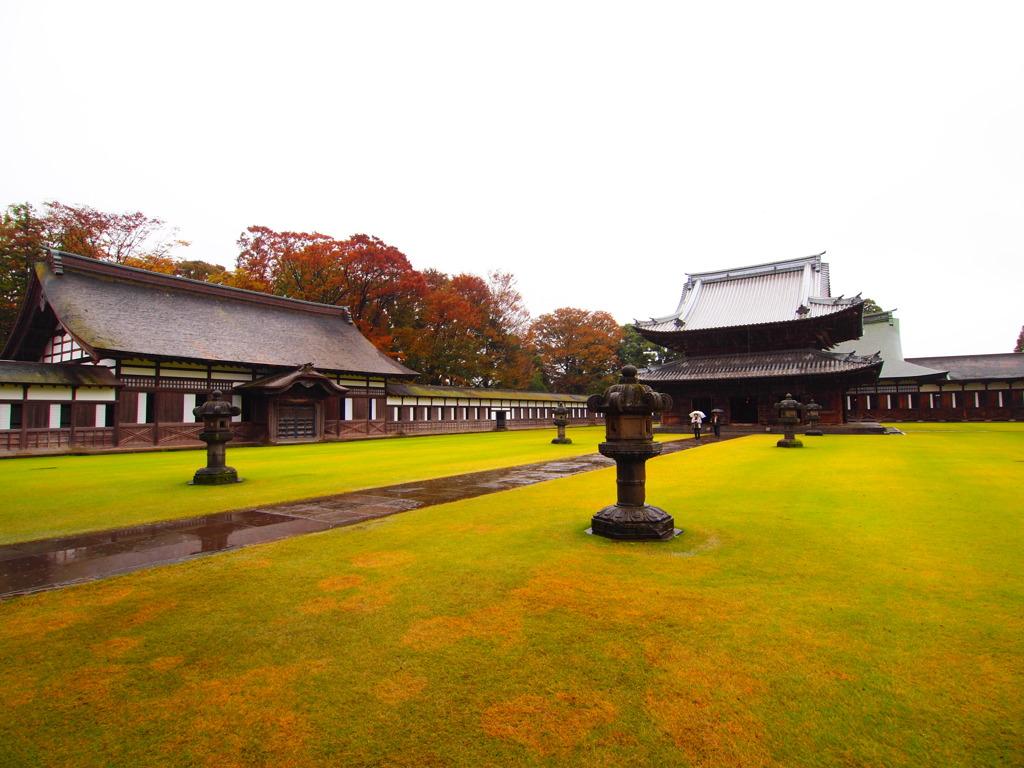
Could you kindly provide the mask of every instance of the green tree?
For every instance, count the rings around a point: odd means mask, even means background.
[[[885,311],[872,299],[866,297],[863,301],[863,314],[867,315]]]
[[[1024,353],[1024,327],[1023,325],[1021,331],[1018,336],[1017,341],[1015,347],[1013,351],[1016,353]]]
[[[681,358],[683,353],[654,344],[643,337],[632,323],[621,327],[624,336],[618,347],[618,355],[623,365],[630,364],[641,370],[654,366],[665,364]]]

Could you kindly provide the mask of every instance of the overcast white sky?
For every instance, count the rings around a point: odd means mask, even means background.
[[[899,313],[905,356],[1010,352],[1024,321],[1024,2],[515,2],[147,2],[0,0],[2,93],[0,204],[54,200],[116,212],[139,210],[175,225],[192,245],[179,254],[233,267],[238,236],[249,224],[346,236],[369,233],[401,249],[416,268],[456,272],[510,271],[534,316],[566,305],[610,312],[621,322],[674,312],[686,274],[828,252],[834,294],[862,294]]]

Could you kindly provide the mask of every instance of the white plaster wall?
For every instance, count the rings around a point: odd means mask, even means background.
[[[38,401],[41,400],[50,400],[71,401],[73,397],[72,387],[48,387],[32,386],[28,388],[26,399]]]
[[[117,398],[116,390],[112,388],[83,387],[76,389],[75,396],[76,401],[95,402],[115,402]]]

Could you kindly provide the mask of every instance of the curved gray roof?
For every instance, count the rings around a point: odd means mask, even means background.
[[[352,323],[346,308],[299,301],[155,273],[57,252],[51,259],[35,264],[44,299],[60,322],[82,347],[104,358],[134,356],[295,368],[308,362],[320,370],[409,378],[418,375],[377,350]]]
[[[1024,353],[996,353],[989,354],[912,358],[912,363],[947,370],[949,380],[954,381],[979,380],[1024,380]]]
[[[709,381],[751,379],[789,378],[795,376],[806,376],[846,374],[876,374],[882,365],[881,358],[839,354],[810,349],[733,354],[710,357],[687,358],[649,369],[640,375],[641,381],[651,384],[670,382]]]
[[[0,384],[11,385],[33,385],[83,387],[120,387],[124,384],[117,379],[109,369],[100,365],[59,364],[0,360]]]
[[[637,323],[637,328],[658,333],[666,333],[759,325],[822,317],[834,314],[861,302],[860,298],[831,297],[828,264],[821,261],[820,254],[805,258],[711,272],[689,274],[676,311],[670,315]]]

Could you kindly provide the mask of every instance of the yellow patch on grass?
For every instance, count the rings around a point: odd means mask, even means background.
[[[443,647],[462,639],[470,637],[499,640],[503,645],[510,645],[522,641],[522,614],[519,606],[509,602],[485,608],[463,616],[435,617],[414,622],[403,638],[403,642],[417,649],[434,649]]]
[[[324,591],[339,591],[349,589],[357,586],[361,584],[366,580],[364,576],[353,574],[332,577],[319,581],[317,587]]]
[[[401,670],[396,673],[379,681],[373,688],[373,695],[380,701],[389,705],[396,705],[404,702],[418,695],[426,686],[428,681],[426,677],[406,671]]]
[[[131,627],[143,624],[151,620],[159,615],[177,607],[178,603],[176,600],[167,600],[159,598],[154,598],[149,601],[139,606],[135,613],[126,621],[126,625]]]
[[[307,601],[299,606],[298,610],[309,615],[316,615],[342,608],[342,601],[331,597],[318,597]]]
[[[5,710],[33,702],[37,692],[37,678],[33,675],[27,675],[18,670],[18,673],[0,677],[0,710]]]
[[[348,611],[372,612],[390,604],[394,599],[394,594],[388,585],[377,585],[373,588],[364,588],[342,601],[339,607]]]
[[[496,704],[485,711],[482,721],[483,730],[493,738],[517,743],[545,757],[580,744],[586,740],[594,729],[606,725],[614,720],[617,714],[616,708],[607,700],[594,693],[556,693],[552,695],[528,694],[512,700]]]
[[[76,668],[65,677],[52,684],[46,694],[58,707],[70,709],[85,707],[93,709],[98,712],[110,710],[119,706],[120,697],[112,695],[112,689],[119,685],[127,674],[127,667],[120,665],[101,665],[93,667]]]
[[[307,765],[305,749],[311,731],[304,718],[296,711],[298,703],[293,684],[303,671],[300,667],[284,666],[254,669],[236,676],[191,681],[140,715],[167,721],[173,735],[163,746],[165,753],[181,756],[187,750],[189,764],[222,768],[248,768],[255,765],[282,766]]]
[[[770,762],[767,748],[763,742],[767,732],[765,725],[752,709],[763,693],[763,683],[739,666],[735,660],[695,653],[684,646],[649,640],[645,652],[649,663],[662,672],[661,685],[645,694],[644,703],[653,719],[677,748],[684,752],[689,762],[696,766],[762,766]]]
[[[131,637],[115,637],[94,645],[92,649],[94,655],[105,658],[117,658],[122,657],[128,654],[142,643],[141,638]]]
[[[184,661],[184,657],[180,656],[167,656],[154,659],[149,663],[150,668],[157,672],[165,672],[178,667],[182,665]]]
[[[12,639],[26,636],[39,637],[65,629],[85,619],[84,613],[75,606],[62,606],[55,609],[49,609],[38,613],[30,612],[20,615],[16,611],[5,617],[4,621],[0,623],[0,639]]]
[[[132,596],[136,591],[134,587],[124,585],[110,586],[105,585],[91,593],[82,595],[77,601],[80,604],[86,606],[102,606],[109,605]]]
[[[383,551],[370,553],[366,553],[354,556],[351,561],[354,566],[364,568],[390,568],[403,567],[409,564],[413,561],[414,557],[412,553],[400,550],[394,551]]]

